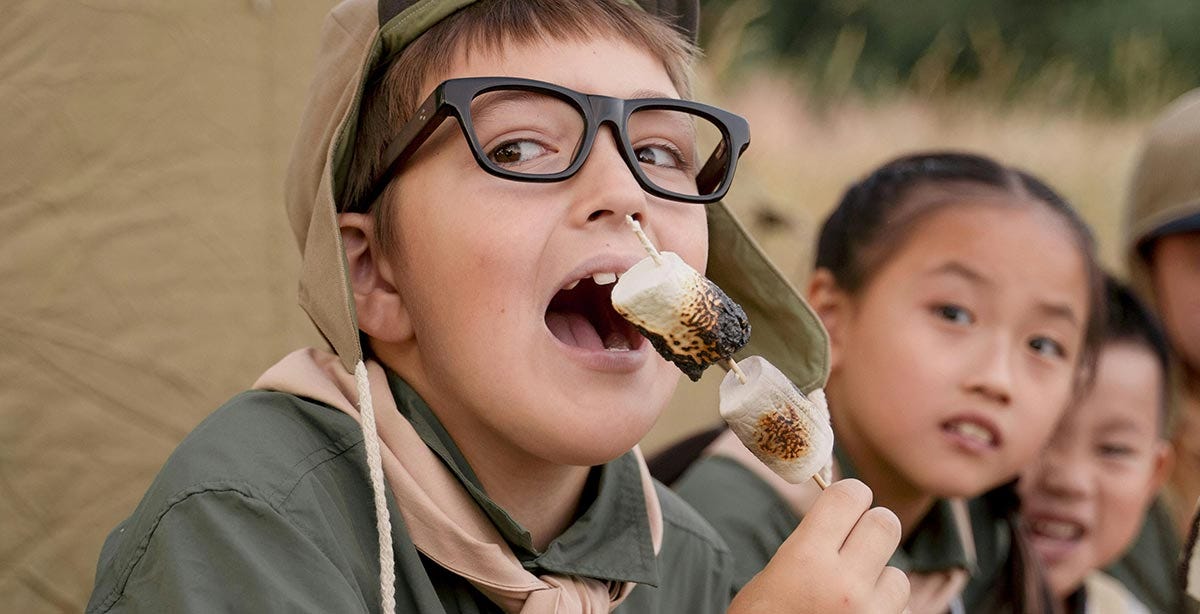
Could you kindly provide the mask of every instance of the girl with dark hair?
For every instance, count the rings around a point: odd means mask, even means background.
[[[1102,277],[1096,263],[1091,232],[1066,202],[1039,179],[980,156],[960,153],[925,153],[890,161],[850,188],[822,227],[808,297],[828,330],[831,343],[831,370],[826,389],[836,436],[835,477],[859,477],[874,490],[876,504],[892,509],[902,522],[902,544],[890,562],[910,574],[912,612],[1040,610],[1051,607],[1034,564],[1021,563],[1022,544],[995,535],[1018,536],[1007,491],[994,492],[987,505],[969,510],[964,501],[1009,482],[1036,454],[1091,370],[1098,331]],[[768,473],[728,433],[720,435],[676,484],[681,494],[714,524],[731,545],[742,582],[757,572],[806,513],[816,487],[788,484]],[[972,571],[988,583],[964,592]],[[1011,568],[997,567],[996,561],[1015,561]]]

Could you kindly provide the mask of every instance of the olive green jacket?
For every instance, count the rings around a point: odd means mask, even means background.
[[[337,409],[283,393],[254,391],[240,394],[201,423],[173,453],[130,518],[116,527],[103,546],[88,612],[377,612],[380,604],[377,534],[359,424]],[[529,570],[640,582],[617,612],[724,613],[732,593],[732,560],[728,549],[711,527],[667,488],[657,485],[664,523],[663,545],[658,557],[627,528],[646,517],[639,470],[633,456],[629,454],[593,470],[580,518],[542,552],[531,549],[526,532],[485,495],[477,483],[468,489],[494,521],[512,550]],[[468,583],[423,557],[412,545],[389,492],[395,557],[397,612],[499,612],[498,608]],[[392,391],[423,440],[441,454],[461,481],[475,481],[473,472],[427,406],[398,378],[389,378]]]
[[[1158,499],[1147,512],[1144,524],[1136,539],[1122,558],[1104,570],[1155,612],[1180,612],[1183,594],[1176,577],[1176,568],[1181,550],[1181,542],[1162,499]]]
[[[720,455],[704,456],[692,465],[673,485],[680,495],[714,526],[734,553],[734,582],[738,589],[764,568],[777,549],[796,528],[801,520],[791,505],[769,484],[739,461]],[[966,531],[965,522],[958,519],[949,501],[938,501],[918,526],[894,554],[888,563],[906,572],[924,573],[955,569],[973,570],[973,545],[964,542],[962,529]],[[840,473],[844,477],[854,477],[853,469],[845,458],[838,455]]]

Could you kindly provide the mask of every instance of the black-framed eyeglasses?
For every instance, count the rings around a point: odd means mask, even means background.
[[[651,195],[675,201],[704,204],[721,200],[731,185],[739,155],[749,146],[749,127],[745,118],[705,104],[670,98],[623,99],[580,93],[557,85],[528,79],[500,77],[455,78],[442,82],[417,110],[385,152],[383,170],[366,193],[346,210],[362,212],[368,210],[398,170],[450,115],[454,115],[478,165],[492,175],[516,181],[557,182],[571,178],[585,163],[602,123],[611,125],[621,155],[641,187]]]

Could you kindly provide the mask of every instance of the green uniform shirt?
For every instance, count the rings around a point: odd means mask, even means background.
[[[984,614],[1005,613],[1054,612],[1054,601],[1031,546],[1024,540],[1019,538],[1015,525],[1020,504],[1015,491],[1015,482],[1009,482],[969,501],[968,505],[977,557],[977,571],[970,578],[963,592],[963,598],[967,612]]]
[[[1176,570],[1182,547],[1168,511],[1161,500],[1156,500],[1147,513],[1143,527],[1134,543],[1124,557],[1105,570],[1110,575],[1117,579],[1143,603],[1156,612],[1183,612],[1183,594],[1178,583]]]
[[[734,554],[734,584],[739,588],[764,567],[778,548],[799,524],[800,519],[772,487],[736,460],[720,456],[708,456],[697,461],[674,485],[679,494],[715,527]],[[892,557],[889,564],[905,571],[925,572],[948,569],[954,567],[969,569],[969,559],[955,524],[949,501],[939,500]],[[854,477],[853,469],[847,460],[838,454],[839,467],[844,477]]]
[[[1023,564],[1014,553],[1014,533],[1006,515],[1018,504],[1009,489],[999,490],[970,500],[968,505],[977,557],[977,566],[962,594],[967,612],[1000,613],[1019,614],[1019,603],[1027,576],[1024,569],[1018,569]],[[1043,594],[1042,598],[1048,600],[1050,596]],[[1045,586],[1038,586],[1045,593]]]
[[[173,453],[132,515],[114,530],[103,546],[88,612],[377,612],[380,600],[377,532],[359,425],[343,412],[309,400],[278,392],[252,391],[237,396],[198,426]],[[617,611],[680,613],[724,612],[731,597],[731,556],[714,530],[667,489],[657,485],[665,525],[661,553],[653,556],[638,467],[631,453],[593,470],[579,518],[541,553],[532,548],[529,534],[485,494],[475,475],[428,407],[400,379],[388,378],[398,405],[425,442],[442,458],[492,520],[527,570],[641,582]],[[468,583],[425,558],[412,546],[389,491],[387,500],[392,512],[397,612],[498,613],[499,609]]]

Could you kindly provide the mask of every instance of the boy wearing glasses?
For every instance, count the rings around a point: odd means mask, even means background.
[[[743,119],[687,100],[691,46],[654,11],[695,27],[695,3],[541,0],[350,0],[335,8],[326,27],[318,71],[289,173],[288,212],[303,254],[300,302],[333,349],[293,352],[195,430],[172,456],[133,515],[112,533],[103,550],[89,611],[538,612],[642,612],[901,611],[908,587],[900,571],[884,566],[900,535],[894,515],[869,506],[871,493],[859,482],[834,484],[766,570],[731,603],[730,553],[708,525],[649,476],[636,445],[665,406],[680,375],[609,306],[611,283],[645,254],[623,220],[636,217],[655,243],[710,275],[741,303],[758,329],[752,352],[767,356],[803,387],[819,385],[825,372],[825,335],[810,311],[765,259],[721,204],[749,135]]]

